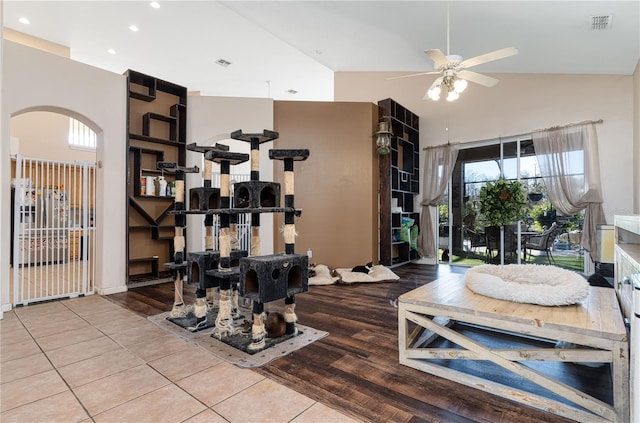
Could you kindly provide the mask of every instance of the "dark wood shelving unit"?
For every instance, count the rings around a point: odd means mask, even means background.
[[[419,191],[420,176],[419,161],[419,117],[392,99],[386,99],[378,102],[380,119],[389,122],[391,133],[391,152],[387,155],[379,156],[380,184],[379,190],[380,242],[380,253],[379,258],[380,264],[388,266],[396,266],[409,262],[411,258],[411,250],[409,242],[399,240],[403,217],[414,219],[414,225],[419,225],[420,215],[414,206],[415,198]],[[397,201],[397,206],[401,208],[402,212],[395,212],[392,207],[392,201]]]
[[[159,194],[156,188],[155,195],[148,195],[142,191],[142,178],[164,176],[169,185],[174,179],[174,172],[158,170],[157,162],[165,161],[174,162],[181,166],[186,165],[186,147],[187,91],[185,87],[128,69],[125,74],[128,78],[128,169],[127,247],[128,263],[128,284],[145,281],[145,283],[164,282],[171,272],[162,264],[173,261],[173,248],[174,216],[169,213],[174,207],[174,197]]]

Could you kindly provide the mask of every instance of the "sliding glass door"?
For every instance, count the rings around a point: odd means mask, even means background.
[[[524,137],[473,143],[459,151],[458,157],[447,192],[439,208],[439,235],[440,263],[469,266],[487,263],[526,263],[553,264],[576,271],[583,271],[583,250],[579,247],[582,224],[582,213],[574,216],[560,216],[548,200],[536,159],[533,143],[529,137]],[[523,185],[528,195],[528,213],[524,220],[505,227],[503,232],[487,224],[480,210],[480,190],[488,182],[502,178],[509,180],[519,180]],[[541,238],[549,233],[545,240]]]

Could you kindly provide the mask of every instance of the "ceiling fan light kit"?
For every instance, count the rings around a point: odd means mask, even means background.
[[[468,84],[466,80],[458,77],[454,73],[449,74],[445,73],[445,76],[436,79],[423,99],[429,98],[434,101],[438,101],[443,90],[443,88],[447,95],[446,97],[447,101],[453,101],[459,98],[460,94],[465,90]]]
[[[446,92],[446,97],[447,101],[453,101],[459,98],[460,94],[466,89],[469,81],[488,87],[492,87],[498,83],[498,80],[492,77],[468,70],[466,68],[517,54],[518,50],[513,47],[508,47],[466,60],[463,60],[461,56],[457,55],[445,55],[438,49],[425,50],[425,54],[431,58],[434,62],[435,71],[430,73],[440,73],[443,75],[435,80],[426,94],[423,99],[429,98],[434,101],[438,101],[442,92]],[[415,74],[409,76],[420,75]]]
[[[389,79],[397,79],[429,74],[442,74],[433,83],[423,98],[425,100],[428,98],[434,101],[438,101],[442,92],[446,92],[446,97],[447,101],[453,101],[459,98],[460,94],[467,88],[467,81],[473,82],[488,87],[495,86],[499,81],[495,78],[475,72],[467,70],[468,68],[496,60],[512,56],[518,54],[518,50],[514,47],[509,47],[497,50],[464,60],[460,55],[449,54],[450,27],[449,24],[449,7],[447,3],[447,56],[439,49],[428,49],[423,52],[434,61],[434,71],[417,73]]]

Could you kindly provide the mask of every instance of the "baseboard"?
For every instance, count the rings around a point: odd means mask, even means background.
[[[430,258],[428,257],[423,257],[416,260],[412,260],[411,263],[415,264],[430,265],[434,265],[438,264],[437,262],[437,258],[435,257]]]
[[[6,303],[8,304],[4,304],[0,305],[0,320],[2,320],[4,316],[3,317],[4,312],[8,312],[12,310],[12,304],[10,303]]]
[[[127,285],[123,285],[119,286],[105,289],[100,288],[96,288],[96,293],[103,296],[108,295],[125,292],[128,290]]]

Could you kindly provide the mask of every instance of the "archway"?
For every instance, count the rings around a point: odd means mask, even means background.
[[[44,106],[26,109],[12,115],[10,128],[11,140],[11,204],[12,208],[11,219],[10,297],[12,304],[27,304],[31,302],[93,293],[95,276],[95,231],[97,222],[95,210],[96,176],[96,143],[101,141],[102,132],[97,125],[82,115],[66,109]]]

